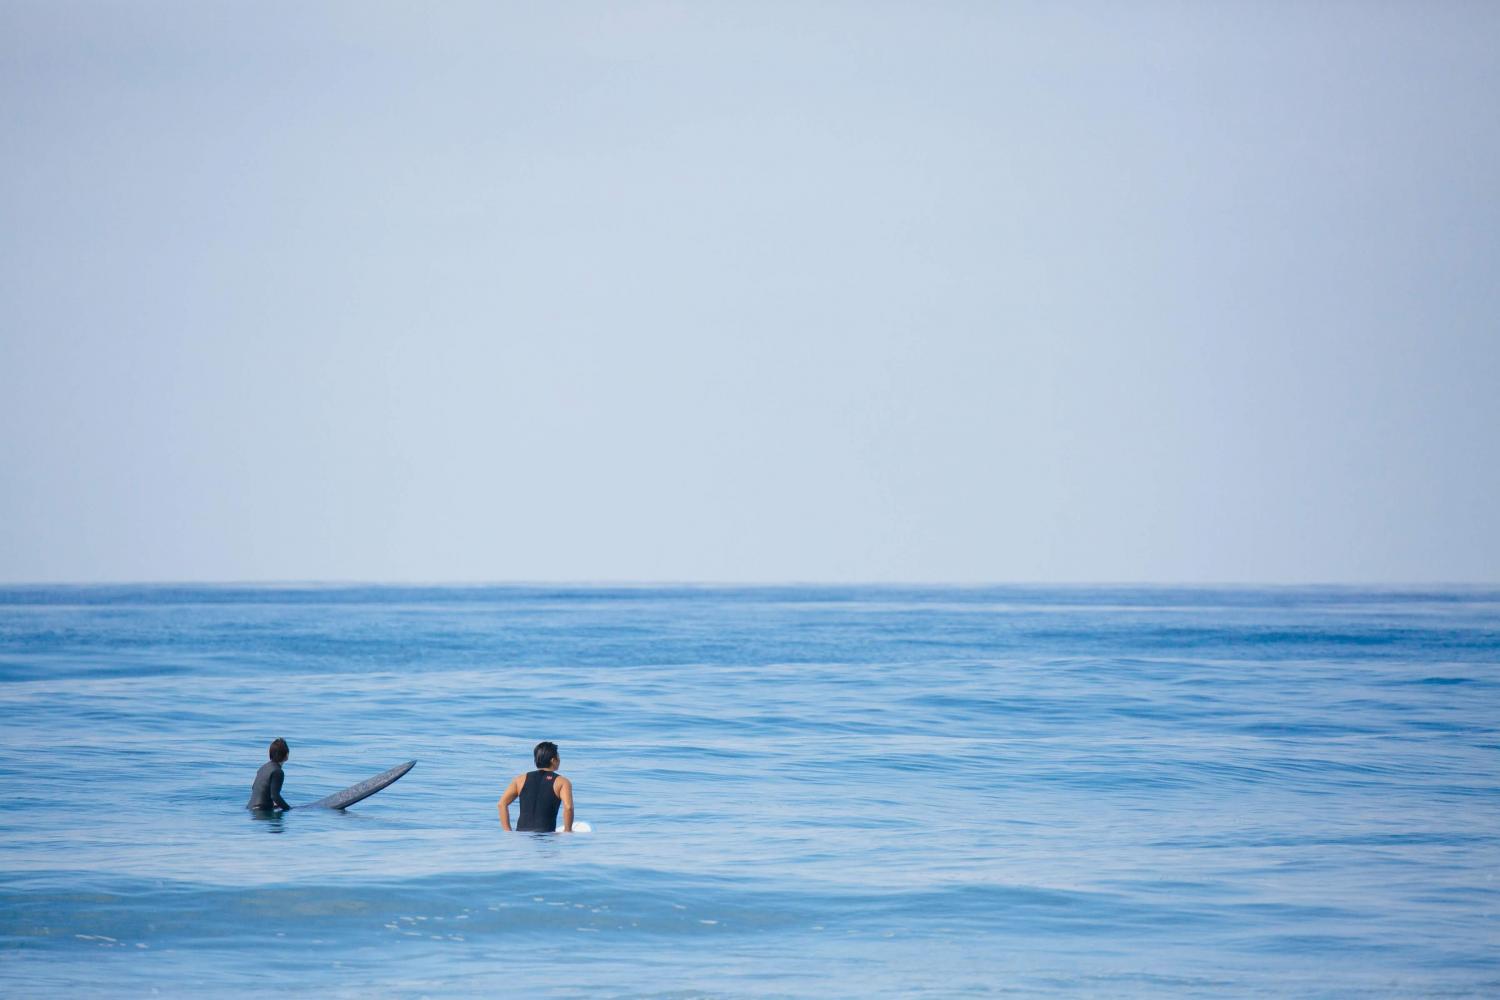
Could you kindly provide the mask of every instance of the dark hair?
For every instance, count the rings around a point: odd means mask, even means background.
[[[282,738],[276,738],[271,743],[269,747],[269,759],[276,762],[284,762],[289,756],[289,748],[287,742]]]
[[[534,747],[534,759],[538,768],[545,769],[549,767],[558,756],[558,746],[552,741],[543,741]]]

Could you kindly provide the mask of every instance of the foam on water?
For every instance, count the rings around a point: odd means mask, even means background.
[[[1500,592],[1491,589],[446,587],[440,588],[49,587],[0,589],[0,774],[9,807],[0,813],[0,993],[205,995],[239,982],[336,995],[527,992],[896,995],[1004,990],[1029,995],[1482,995],[1500,992],[1495,936],[1500,893]],[[498,795],[541,738],[558,740],[592,837],[504,835],[495,817]],[[249,782],[273,735],[291,741],[285,792],[295,802],[363,779],[392,759],[420,758],[419,769],[345,813],[318,810],[255,818],[242,809]]]

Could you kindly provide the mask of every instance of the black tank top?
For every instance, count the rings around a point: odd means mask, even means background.
[[[556,772],[537,769],[527,774],[519,799],[519,810],[516,831],[539,831],[554,832],[557,827],[557,816],[561,801],[554,789]]]

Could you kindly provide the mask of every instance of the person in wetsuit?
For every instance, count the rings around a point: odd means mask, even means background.
[[[289,758],[289,746],[283,738],[277,738],[269,745],[269,761],[260,767],[254,780],[247,808],[254,810],[288,810],[293,808],[280,796],[284,778],[281,764]]]
[[[572,832],[574,819],[573,790],[569,779],[556,773],[561,760],[557,745],[545,740],[534,747],[534,759],[538,769],[518,776],[508,784],[498,804],[501,826],[508,831],[512,829],[509,812],[510,803],[518,799],[520,803],[515,831],[552,832],[557,831],[557,814],[560,805],[563,809],[564,825],[563,832]]]

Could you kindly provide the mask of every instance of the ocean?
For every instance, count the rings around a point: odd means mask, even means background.
[[[0,586],[0,995],[22,997],[282,995],[743,997],[786,996],[1428,997],[1500,994],[1500,588],[875,586],[151,586]],[[542,739],[557,741],[589,834],[505,834],[495,802]],[[291,744],[284,793],[295,806],[415,758],[411,774],[351,809],[255,817],[244,809],[251,780],[276,736]]]

